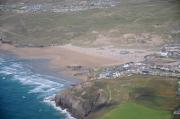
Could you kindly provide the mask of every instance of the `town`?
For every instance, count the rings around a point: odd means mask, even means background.
[[[180,77],[180,61],[170,61],[164,62],[158,61],[154,55],[149,55],[151,56],[146,56],[146,59],[144,61],[135,63],[136,62],[131,62],[124,64],[116,66],[110,67],[105,68],[102,72],[98,73],[96,76],[97,79],[103,79],[101,78],[108,79],[115,79],[119,77],[135,74],[151,75],[155,75],[166,76]],[[153,59],[149,60],[149,58],[154,58],[154,62]]]
[[[10,4],[0,5],[0,10],[6,12],[26,13],[36,12],[60,12],[77,11],[82,11],[90,9],[103,8],[107,8],[115,6],[119,4],[121,2],[114,0],[91,0],[87,1],[86,0],[82,1],[76,1],[72,3],[70,2],[61,2],[63,1],[56,3],[52,3],[34,4],[27,4],[23,3],[17,4],[12,5],[14,4],[8,5]]]
[[[130,62],[125,64],[109,67],[107,67],[103,69],[100,70],[102,71],[96,71],[98,72],[95,77],[95,79],[119,79],[119,77],[130,76],[134,74],[149,75],[153,75],[169,77],[177,77],[177,95],[179,98],[180,94],[180,59],[179,61],[180,55],[180,47],[177,45],[167,45],[169,46],[164,46],[161,50],[159,54],[155,54],[149,55],[144,57],[144,61],[140,62]],[[179,119],[180,115],[180,107],[177,107],[172,115],[172,119]]]

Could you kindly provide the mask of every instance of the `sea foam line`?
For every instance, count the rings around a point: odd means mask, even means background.
[[[35,74],[29,70],[24,68],[22,65],[23,64],[12,62],[8,65],[4,64],[9,62],[1,58],[0,59],[0,65],[1,65],[0,69],[0,73],[7,75],[11,75],[15,76],[11,79],[14,80],[16,80],[20,82],[21,84],[25,85],[34,86],[34,88],[28,92],[31,93],[40,93],[40,97],[41,95],[43,98],[43,102],[51,106],[55,109],[59,111],[64,114],[65,114],[66,118],[67,119],[74,119],[76,118],[72,117],[70,113],[65,109],[64,110],[61,108],[56,106],[54,99],[56,93],[63,89],[64,85],[50,80],[48,79],[57,79],[57,77],[49,76],[47,75]],[[7,78],[2,78],[5,79]],[[64,79],[63,81],[65,81]]]
[[[34,86],[34,89],[30,90],[29,93],[47,93],[51,94],[49,93],[54,93],[64,87],[64,85],[53,81],[49,80],[50,77],[47,77],[40,74],[35,74],[30,71],[31,70],[25,69],[19,64],[15,63],[8,66],[4,66],[0,72],[1,73],[8,75],[14,75],[13,80],[17,80],[23,84],[23,85],[27,85]],[[52,79],[54,78],[52,77],[51,77]]]
[[[70,113],[65,109],[60,108],[62,107],[57,107],[55,101],[54,102],[55,95],[54,95],[44,98],[43,102],[44,102],[53,107],[57,110],[61,112],[66,115],[66,119],[77,119],[73,117],[72,117]]]

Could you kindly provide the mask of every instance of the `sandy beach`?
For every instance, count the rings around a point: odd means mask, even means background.
[[[58,70],[66,75],[71,76],[75,76],[73,75],[79,72],[68,70],[67,69],[68,66],[82,66],[86,68],[103,67],[113,65],[121,64],[129,62],[136,62],[144,60],[144,56],[154,53],[152,51],[148,51],[136,49],[118,49],[111,46],[107,47],[97,48],[85,48],[77,46],[74,46],[70,44],[59,46],[52,46],[40,48],[22,47],[16,47],[11,45],[5,44],[0,44],[0,49],[11,52],[22,58],[35,59],[48,59],[50,62],[50,68],[52,68]],[[79,78],[83,79],[87,77],[85,76],[81,76],[77,78]]]

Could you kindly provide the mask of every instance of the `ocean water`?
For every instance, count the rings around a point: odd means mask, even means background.
[[[55,104],[53,100],[52,102],[52,97],[59,91],[69,86],[72,82],[61,77],[56,76],[46,73],[38,72],[37,67],[33,71],[32,62],[34,61],[26,60],[22,60],[17,58],[17,57],[10,55],[9,54],[0,52],[0,119],[73,119],[67,111],[55,106]]]

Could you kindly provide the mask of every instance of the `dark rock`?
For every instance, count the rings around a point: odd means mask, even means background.
[[[18,47],[22,47],[20,48],[26,47],[39,48],[47,47],[45,45],[41,45],[33,44],[17,44],[14,46]]]
[[[66,67],[72,70],[76,70],[74,71],[78,70],[81,70],[82,68],[82,66],[79,65],[75,66],[68,66]]]
[[[55,98],[56,105],[59,106],[64,109],[66,108],[74,117],[79,119],[83,119],[86,117],[92,112],[100,109],[108,104],[108,100],[109,98],[106,92],[102,89],[92,89],[91,87],[85,88],[84,89],[84,84],[80,84],[82,85],[77,86],[72,89],[67,90],[56,95]]]
[[[1,38],[1,43],[6,44],[11,44],[9,45],[13,44],[13,42],[8,40],[2,39]]]
[[[4,44],[12,44],[12,41],[11,41],[7,39],[6,38],[6,37],[1,34],[0,37],[0,42]]]

